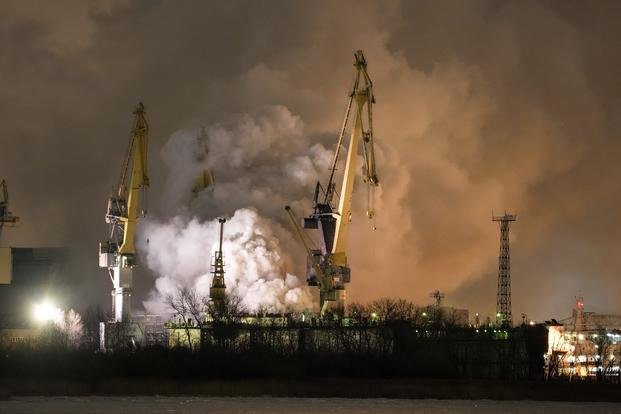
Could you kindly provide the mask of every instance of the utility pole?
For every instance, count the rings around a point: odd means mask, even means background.
[[[497,310],[496,319],[498,324],[504,328],[512,327],[511,298],[510,261],[510,246],[509,237],[510,223],[517,220],[517,215],[505,213],[503,216],[492,216],[492,221],[500,223],[500,247],[499,258],[498,279],[497,302]]]

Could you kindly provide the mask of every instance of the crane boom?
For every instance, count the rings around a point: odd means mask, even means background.
[[[141,189],[149,185],[149,180],[147,172],[147,153],[148,125],[144,116],[144,105],[140,103],[134,112],[135,118],[135,122],[132,134],[132,139],[130,145],[130,157],[133,151],[133,160],[127,202],[127,215],[120,217],[120,221],[124,223],[124,230],[123,241],[119,251],[120,254],[135,254],[134,238],[138,217]],[[119,187],[118,192],[120,196],[125,186],[123,182]]]
[[[347,245],[348,228],[351,215],[352,202],[358,145],[362,140],[363,146],[365,181],[370,185],[378,186],[378,182],[374,158],[372,134],[372,106],[374,101],[371,82],[366,71],[366,61],[361,50],[355,54],[357,73],[350,99],[355,101],[354,125],[350,137],[347,155],[336,220],[335,242],[332,249],[332,253],[336,264],[346,265],[345,253]],[[367,117],[367,130],[363,124],[365,105]],[[360,85],[361,75],[363,75],[364,85]],[[348,123],[346,118],[344,124]],[[340,136],[339,141],[343,142]],[[337,155],[340,149],[339,145]]]
[[[144,105],[140,102],[133,112],[134,116],[134,123],[129,143],[124,160],[117,189],[109,199],[105,220],[110,226],[110,235],[108,240],[100,243],[99,263],[100,267],[107,268],[114,287],[112,291],[114,322],[127,322],[131,315],[132,270],[135,265],[135,259],[136,251],[134,242],[136,229],[138,221],[141,201],[141,191],[148,187],[149,181],[147,170],[148,126],[145,117]]]

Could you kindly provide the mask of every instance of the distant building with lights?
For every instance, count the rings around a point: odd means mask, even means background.
[[[585,312],[583,298],[578,296],[572,316],[564,319],[548,321],[548,351],[546,357],[546,369],[548,377],[552,378],[557,377],[581,378],[592,377],[607,378],[620,376],[621,372],[619,368],[621,360],[621,315],[598,314],[594,312]]]

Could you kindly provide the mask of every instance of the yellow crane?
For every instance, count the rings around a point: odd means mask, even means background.
[[[141,194],[149,184],[147,168],[148,126],[145,117],[144,105],[140,102],[133,112],[135,119],[116,192],[109,198],[105,217],[105,221],[109,224],[110,236],[108,240],[100,243],[99,263],[100,267],[108,269],[113,286],[112,295],[114,322],[128,322],[131,316],[132,273],[135,265],[136,250],[134,243],[136,228],[141,210]]]
[[[379,183],[376,168],[374,152],[373,125],[372,108],[375,101],[372,82],[367,71],[367,63],[362,51],[358,50],[354,55],[354,81],[348,97],[345,115],[340,131],[329,177],[328,184],[324,187],[318,181],[314,196],[314,212],[304,220],[304,229],[319,229],[320,241],[320,248],[312,248],[306,235],[297,223],[290,207],[286,207],[297,234],[307,250],[308,258],[307,281],[310,286],[319,286],[321,312],[343,312],[345,304],[345,284],[350,282],[351,274],[346,255],[348,230],[352,209],[352,200],[356,170],[358,146],[362,141],[364,162],[363,171],[364,181],[367,185],[368,197],[367,216],[372,219],[375,213],[373,205],[374,189]],[[340,193],[336,194],[336,173],[348,126],[351,128],[348,144],[344,170]],[[338,197],[338,207],[334,203],[334,196]]]

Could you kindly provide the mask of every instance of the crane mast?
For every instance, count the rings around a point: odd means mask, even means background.
[[[304,220],[304,229],[318,229],[320,237],[320,249],[311,249],[305,242],[302,230],[296,227],[296,233],[305,245],[308,256],[307,281],[309,285],[320,287],[320,305],[322,314],[331,311],[343,311],[345,304],[345,284],[350,282],[351,276],[346,257],[348,231],[352,208],[352,199],[356,174],[358,145],[362,142],[364,163],[363,170],[363,179],[367,186],[369,204],[366,212],[370,219],[374,216],[373,202],[374,189],[379,183],[376,168],[374,152],[372,107],[375,102],[372,82],[367,71],[367,63],[363,53],[360,49],[354,55],[354,81],[348,96],[346,111],[340,131],[327,185],[323,187],[320,182],[317,183],[314,198],[314,212]],[[336,195],[336,173],[348,126],[351,128],[348,144],[344,170],[340,193]],[[334,196],[338,196],[338,206],[334,205]],[[287,209],[292,218],[292,213]]]
[[[226,288],[224,276],[225,275],[222,249],[224,225],[227,220],[224,218],[219,218],[220,227],[219,242],[219,247],[215,254],[214,259],[213,272],[212,270],[213,278],[209,293],[210,298],[217,311],[221,312],[224,310],[225,302],[225,292]]]
[[[105,220],[109,225],[110,235],[108,240],[100,243],[99,263],[100,267],[108,269],[113,286],[112,295],[114,322],[128,322],[131,316],[132,273],[135,262],[136,251],[134,243],[136,228],[140,215],[141,193],[149,184],[147,164],[148,126],[145,117],[144,105],[140,102],[134,110],[134,123],[130,139],[117,188],[108,201],[107,210]]]

